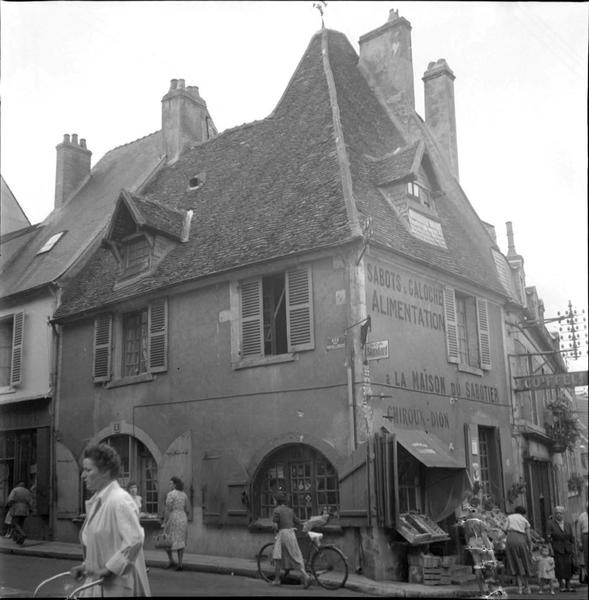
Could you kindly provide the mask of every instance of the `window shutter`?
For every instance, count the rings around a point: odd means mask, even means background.
[[[491,369],[490,334],[488,316],[488,302],[484,299],[477,298],[477,313],[478,327],[479,343],[480,365],[481,369],[487,370]]]
[[[18,385],[22,383],[22,363],[24,334],[24,312],[15,313],[13,317],[13,328],[12,351],[11,365],[10,382],[11,385]]]
[[[291,352],[314,349],[313,309],[313,304],[311,274],[311,268],[289,270],[286,274],[288,350]]]
[[[458,363],[459,359],[458,336],[457,323],[456,302],[454,289],[449,287],[444,287],[444,298],[445,320],[447,351],[448,362]]]
[[[395,436],[388,433],[377,433],[374,440],[375,468],[375,482],[376,498],[377,520],[379,526],[384,527],[393,527],[395,523],[396,510],[395,491],[397,484],[395,477]]]
[[[342,526],[364,527],[370,525],[369,482],[369,474],[368,470],[369,460],[369,450],[368,443],[364,442],[350,455],[343,466],[339,470],[340,500],[339,521]]]
[[[154,301],[149,304],[148,329],[149,334],[149,371],[152,373],[167,371],[168,337],[168,322],[167,299],[163,298]]]
[[[241,357],[256,356],[263,356],[264,352],[263,339],[263,308],[262,285],[261,279],[251,280],[240,284],[241,307]]]
[[[95,382],[109,381],[111,370],[111,350],[112,328],[112,314],[99,315],[95,320],[94,337],[94,355],[93,376]]]

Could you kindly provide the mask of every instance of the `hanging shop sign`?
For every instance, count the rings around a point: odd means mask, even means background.
[[[588,385],[588,371],[573,372],[554,374],[543,374],[514,377],[516,387],[516,391],[523,391],[547,389],[565,387],[563,388],[582,386]]]

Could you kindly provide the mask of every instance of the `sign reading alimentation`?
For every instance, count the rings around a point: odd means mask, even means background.
[[[564,387],[567,388],[588,385],[588,371],[578,371],[574,372],[555,374],[545,374],[522,376],[514,377],[516,387],[516,391],[522,391],[537,390]]]

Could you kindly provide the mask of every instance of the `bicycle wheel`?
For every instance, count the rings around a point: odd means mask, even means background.
[[[320,547],[313,557],[311,563],[311,569],[314,576],[320,586],[329,590],[334,590],[344,586],[348,576],[348,567],[345,556],[338,548],[331,546]]]
[[[274,542],[269,542],[263,546],[258,553],[257,558],[257,566],[260,577],[267,582],[273,581],[274,577],[274,567],[272,563],[272,555],[274,546]]]

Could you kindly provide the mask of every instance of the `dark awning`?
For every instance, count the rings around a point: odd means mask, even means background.
[[[464,458],[460,459],[456,457],[449,451],[447,442],[445,443],[433,434],[418,430],[404,430],[396,429],[394,433],[398,442],[417,459],[427,467],[463,469],[466,467]]]

